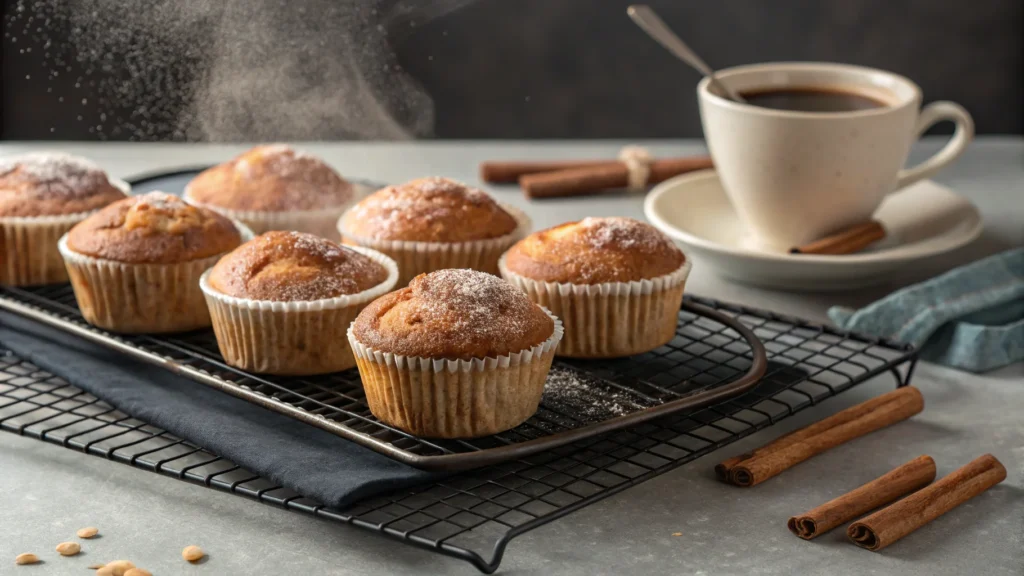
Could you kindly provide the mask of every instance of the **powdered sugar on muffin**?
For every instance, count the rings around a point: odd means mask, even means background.
[[[600,249],[612,247],[619,249],[636,249],[646,251],[652,251],[674,247],[670,240],[663,234],[647,224],[631,218],[621,217],[586,217],[578,223],[583,231],[584,238],[595,248]]]
[[[438,358],[478,358],[499,356],[521,351],[539,344],[552,335],[554,322],[541,308],[529,301],[524,293],[496,276],[471,270],[459,269],[445,269],[416,277],[407,287],[384,296],[374,302],[361,313],[353,329],[356,338],[367,345],[380,350],[405,355]]]
[[[204,171],[189,183],[186,195],[190,201],[223,209],[238,211],[275,212],[318,210],[346,206],[354,196],[354,187],[323,161],[316,157],[283,144],[257,146],[227,162]]]
[[[600,218],[589,217],[577,222],[571,222],[532,234],[511,247],[505,256],[506,269],[521,276],[540,281],[579,284],[596,284],[612,282],[627,282],[654,278],[672,273],[685,263],[685,256],[667,237],[650,225],[637,220],[622,217]]]
[[[253,171],[252,161],[255,156],[265,162],[270,171],[274,172],[283,177],[289,177],[297,175],[302,176],[302,162],[317,159],[286,144],[273,144],[256,147],[247,154],[240,157],[234,162],[234,170],[246,176],[252,175]]]
[[[75,226],[68,234],[67,247],[80,254],[127,263],[150,264],[163,264],[199,260],[227,252],[241,244],[241,235],[234,223],[214,211],[188,204],[176,196],[162,192],[151,192],[115,202],[93,214]]]
[[[513,216],[503,209],[485,192],[446,178],[430,177],[413,180],[402,185],[386,187],[364,199],[345,215],[343,222],[345,232],[357,238],[400,240],[424,242],[461,242],[494,238],[508,235],[516,230],[518,223]]]
[[[14,172],[25,178],[41,181],[60,181],[74,184],[78,181],[94,178],[98,174],[105,177],[98,165],[84,158],[60,152],[44,152],[27,153],[23,155],[0,159],[0,177],[5,177]]]
[[[96,209],[126,196],[123,191],[111,184],[105,172],[91,161],[80,157],[58,152],[35,152],[22,155],[0,159],[0,216],[33,216],[80,213]]]
[[[413,295],[420,299],[420,305],[416,307],[421,322],[427,317],[451,321],[453,330],[472,332],[476,338],[485,339],[500,338],[523,332],[526,322],[532,319],[531,311],[534,307],[520,290],[495,276],[466,269],[445,269],[421,277],[412,284]]]
[[[388,275],[386,268],[365,255],[320,237],[300,232],[273,231],[265,233],[246,243],[221,259],[210,274],[209,281],[211,287],[226,295],[248,299],[274,301],[311,301],[358,293],[383,283]]]

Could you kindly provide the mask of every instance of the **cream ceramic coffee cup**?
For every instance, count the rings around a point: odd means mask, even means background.
[[[725,191],[758,250],[783,251],[868,220],[887,194],[930,176],[959,157],[973,137],[973,120],[967,111],[953,102],[934,102],[921,109],[922,93],[918,86],[903,76],[875,69],[830,63],[769,63],[722,69],[715,77],[739,93],[787,88],[815,88],[861,94],[886,104],[878,108],[838,112],[811,112],[780,110],[739,103],[723,98],[706,77],[697,88],[705,137]],[[902,169],[914,141],[931,126],[945,119],[956,123],[955,133],[945,147],[929,159],[909,169]]]

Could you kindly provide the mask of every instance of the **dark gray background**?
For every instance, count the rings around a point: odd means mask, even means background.
[[[434,129],[422,137],[449,138],[552,138],[695,137],[701,135],[694,90],[698,77],[641,33],[625,16],[626,0],[479,0],[431,19],[390,19],[383,23],[399,64],[421,84],[434,102]],[[922,86],[926,101],[945,99],[961,102],[974,115],[979,133],[1024,133],[1024,3],[1020,0],[749,0],[695,1],[649,0],[667,22],[716,68],[759,61],[804,60],[838,61],[884,68],[909,76]],[[101,113],[109,118],[104,138],[183,139],[196,137],[155,124],[140,133],[109,126],[129,113],[111,109],[100,84],[72,89],[73,73],[46,84],[24,78],[44,74],[38,52],[25,54],[5,36],[2,64],[2,139],[97,139],[93,126]],[[195,63],[184,57],[163,73],[187,78]],[[73,108],[56,104],[61,94],[93,103]],[[161,114],[171,117],[186,102],[163,102]],[[76,46],[59,46],[60,30],[53,30],[58,46],[73,61]],[[284,132],[275,136],[292,139],[303,135]],[[346,138],[344,128],[326,137]],[[281,4],[285,11],[302,0]],[[424,12],[437,3],[423,2]]]

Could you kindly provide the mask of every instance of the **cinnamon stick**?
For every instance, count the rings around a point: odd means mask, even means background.
[[[627,187],[629,180],[629,172],[625,164],[621,162],[581,167],[557,171],[523,175],[518,181],[525,195],[529,198],[549,198],[582,195],[604,190]],[[713,167],[711,157],[705,156],[654,160],[650,165],[648,184],[657,183],[687,172]]]
[[[569,160],[565,161],[512,161],[502,162],[492,161],[480,163],[480,179],[489,183],[510,183],[517,182],[521,176],[538,173],[559,171],[572,169],[606,167],[621,164],[619,160]]]
[[[798,254],[845,255],[855,253],[880,240],[886,236],[886,231],[879,221],[873,220],[862,224],[857,225],[838,233],[804,245],[790,249],[791,254]]]
[[[928,485],[936,477],[936,468],[934,460],[926,455],[922,455],[898,467],[884,475],[843,495],[800,515],[790,518],[787,525],[791,532],[803,539],[810,540],[844,523]]]
[[[847,532],[850,539],[858,546],[877,551],[888,546],[952,509],[1004,480],[1006,476],[1006,468],[991,454],[985,454],[936,482],[885,508],[850,525]]]
[[[882,395],[842,411],[823,420],[791,433],[749,453],[725,460],[716,467],[716,474],[722,481],[743,487],[754,486],[826,450],[908,418],[922,411],[924,405],[923,398],[917,388],[906,386]]]

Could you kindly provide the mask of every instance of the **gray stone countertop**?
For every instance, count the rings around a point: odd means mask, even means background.
[[[984,573],[991,575],[1024,575],[1024,367],[1019,364],[980,376],[922,363],[912,381],[926,397],[926,410],[912,419],[827,452],[754,489],[740,490],[713,481],[712,464],[892,388],[892,378],[885,375],[717,452],[514,539],[499,570],[505,574],[902,574],[906,576]],[[81,575],[93,560],[128,558],[158,574],[376,574],[477,573],[470,564],[409,547],[364,531],[317,520],[11,434],[0,434],[0,522],[7,532],[0,540],[0,574]],[[959,162],[935,179],[975,202],[987,223],[982,239],[960,250],[913,266],[886,286],[846,293],[791,293],[765,290],[723,281],[695,265],[688,287],[689,292],[820,320],[829,304],[862,305],[893,289],[1004,248],[1024,245],[1024,139],[1017,137],[980,137]],[[940,477],[987,451],[996,455],[1008,467],[1008,480],[878,554],[847,544],[840,529],[807,543],[792,536],[784,525],[789,516],[833,498],[922,453],[936,458]],[[329,160],[344,174],[391,183],[423,175],[445,175],[478,184],[477,164],[486,159],[612,157],[625,142],[490,142],[328,143],[301,146]],[[43,147],[88,155],[122,178],[166,168],[219,162],[244,149],[245,145],[2,143],[0,156]],[[539,228],[588,215],[626,215],[642,218],[642,196],[623,194],[528,203],[515,188],[490,188],[498,198],[527,209]],[[87,524],[101,527],[102,537],[88,542],[86,553],[77,558],[55,558],[53,547]],[[647,143],[656,154],[696,153],[702,149],[699,142],[660,141]],[[197,543],[210,553],[208,563],[190,567],[179,558],[182,547]],[[15,567],[12,558],[25,550],[45,554],[49,562],[33,567]],[[935,150],[942,141],[928,139],[915,149],[915,158]]]

